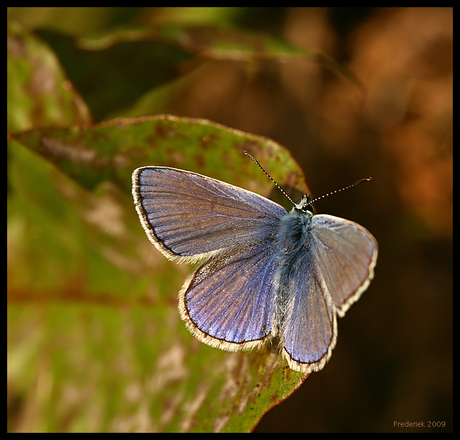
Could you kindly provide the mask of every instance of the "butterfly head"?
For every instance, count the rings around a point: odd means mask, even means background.
[[[293,209],[298,212],[305,213],[313,214],[314,210],[313,205],[312,206],[313,201],[312,197],[308,194],[304,194],[301,199],[299,203],[295,204]]]

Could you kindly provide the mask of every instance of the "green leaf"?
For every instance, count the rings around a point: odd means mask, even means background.
[[[114,120],[91,126],[90,107],[97,119],[122,112],[138,116],[140,106],[132,104],[147,99],[149,108],[160,107],[158,96],[167,101],[203,59],[257,63],[325,59],[329,68],[353,79],[345,70],[338,70],[334,62],[308,49],[297,48],[284,40],[243,30],[224,28],[170,26],[153,29],[111,30],[100,36],[74,38],[42,31],[35,35],[8,19],[8,128],[11,133],[8,144],[8,429],[24,431],[205,431],[231,432],[251,430],[266,411],[293,393],[307,376],[290,370],[273,345],[254,352],[229,353],[203,345],[188,333],[177,312],[177,293],[192,267],[175,265],[162,256],[148,241],[136,215],[131,194],[131,172],[141,165],[166,165],[191,170],[255,191],[289,207],[287,200],[242,151],[249,150],[296,201],[299,195],[292,192],[308,192],[299,166],[282,146],[268,139],[202,120],[163,115]]]
[[[86,124],[91,120],[88,108],[66,77],[54,53],[41,41],[27,31],[24,27],[14,20],[7,20],[7,126],[9,131],[24,129],[41,126],[67,126],[71,124]]]
[[[280,193],[260,170],[242,152],[248,149],[282,186],[305,190],[302,173],[287,151],[273,141],[206,121],[168,116],[113,121],[85,128],[37,129],[11,135],[9,147],[8,250],[8,392],[26,402],[30,416],[22,430],[45,431],[250,431],[267,410],[289,396],[306,379],[303,374],[290,370],[275,348],[269,346],[254,352],[230,353],[209,347],[192,338],[181,321],[177,309],[177,291],[192,268],[172,264],[149,243],[138,221],[131,195],[131,173],[136,167],[146,165],[168,165],[199,172],[266,195]]]

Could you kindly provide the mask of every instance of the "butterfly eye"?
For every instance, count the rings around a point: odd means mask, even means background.
[[[306,194],[302,196],[301,201],[297,204],[295,204],[295,208],[294,209],[298,212],[308,212],[312,213],[314,212],[312,204],[312,198],[310,195]]]

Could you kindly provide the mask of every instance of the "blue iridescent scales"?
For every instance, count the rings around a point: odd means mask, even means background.
[[[337,316],[342,317],[367,288],[373,276],[378,253],[376,240],[366,229],[356,223],[329,215],[313,215],[310,199],[306,197],[289,212],[275,202],[250,191],[189,171],[163,166],[137,168],[133,173],[133,195],[137,212],[149,240],[168,258],[177,262],[202,263],[186,280],[179,294],[179,312],[189,331],[203,343],[228,351],[248,350],[261,347],[267,340],[277,337],[283,355],[291,369],[306,373],[321,370],[329,359],[337,340]]]

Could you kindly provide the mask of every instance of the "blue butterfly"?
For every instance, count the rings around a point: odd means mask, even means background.
[[[169,259],[185,263],[203,262],[185,282],[179,294],[179,309],[181,317],[192,334],[205,344],[229,351],[248,350],[262,346],[268,339],[277,338],[283,355],[291,369],[306,373],[321,370],[329,359],[337,339],[337,315],[342,317],[367,288],[373,276],[377,257],[377,241],[366,229],[354,222],[330,215],[314,215],[310,196],[304,195],[299,203],[294,205],[290,212],[276,203],[253,192],[192,172],[164,166],[138,167],[132,175],[135,206],[142,225],[150,241]]]

